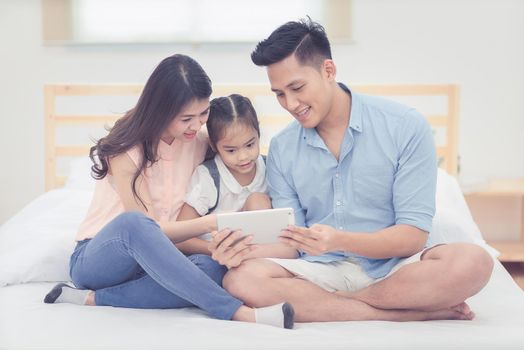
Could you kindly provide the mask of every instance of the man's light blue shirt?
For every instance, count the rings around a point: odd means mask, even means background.
[[[329,225],[343,231],[372,233],[396,224],[407,224],[430,232],[435,209],[435,198],[437,171],[436,151],[431,129],[425,117],[414,109],[386,99],[358,94],[339,84],[352,98],[350,121],[343,140],[338,161],[328,149],[315,129],[305,129],[295,120],[272,139],[267,160],[267,178],[273,207],[292,207],[295,211],[296,225],[309,227],[316,223]],[[355,257],[369,276],[379,278],[388,274],[399,258],[375,259],[358,256],[349,252],[331,252],[316,257],[303,253],[301,257],[309,261],[330,262]]]

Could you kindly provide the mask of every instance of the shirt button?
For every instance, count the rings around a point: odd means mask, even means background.
[[[343,227],[341,226],[339,226],[339,230],[343,230]]]
[[[340,200],[339,202],[338,200],[336,203],[337,206],[340,206],[341,204]]]
[[[339,174],[337,172],[335,175],[336,178],[339,178]]]

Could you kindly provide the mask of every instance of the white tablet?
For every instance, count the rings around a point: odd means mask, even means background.
[[[280,231],[295,223],[293,208],[278,208],[273,209],[249,211],[228,213],[221,213],[217,214],[217,221],[218,231],[227,228],[233,230],[237,230],[241,229],[246,235],[253,235],[253,239],[250,243],[277,243]]]

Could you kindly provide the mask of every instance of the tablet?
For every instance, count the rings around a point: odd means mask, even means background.
[[[233,230],[237,230],[241,229],[246,235],[253,235],[252,243],[260,244],[265,243],[277,243],[280,231],[294,224],[294,212],[292,208],[279,208],[271,209],[250,211],[227,213],[217,213],[217,221],[218,231],[227,228]]]

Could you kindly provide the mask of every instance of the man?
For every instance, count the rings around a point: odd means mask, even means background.
[[[257,45],[251,57],[255,64],[266,67],[269,80],[279,102],[297,120],[271,140],[267,164],[267,179],[274,207],[292,207],[295,211],[296,225],[282,232],[280,240],[289,248],[250,247],[245,241],[233,246],[240,233],[215,232],[212,248],[214,258],[231,268],[222,283],[228,291],[251,306],[260,307],[287,300],[295,307],[295,321],[387,320],[473,319],[474,314],[464,301],[482,289],[489,279],[493,266],[492,258],[481,248],[472,244],[456,244],[438,245],[425,249],[435,210],[435,195],[437,166],[434,143],[429,125],[423,116],[413,109],[385,99],[357,94],[344,85],[336,82],[336,67],[331,57],[330,45],[322,25],[309,21],[286,23]],[[299,259],[291,259],[296,248],[301,254]],[[288,259],[264,259],[283,256]]]

